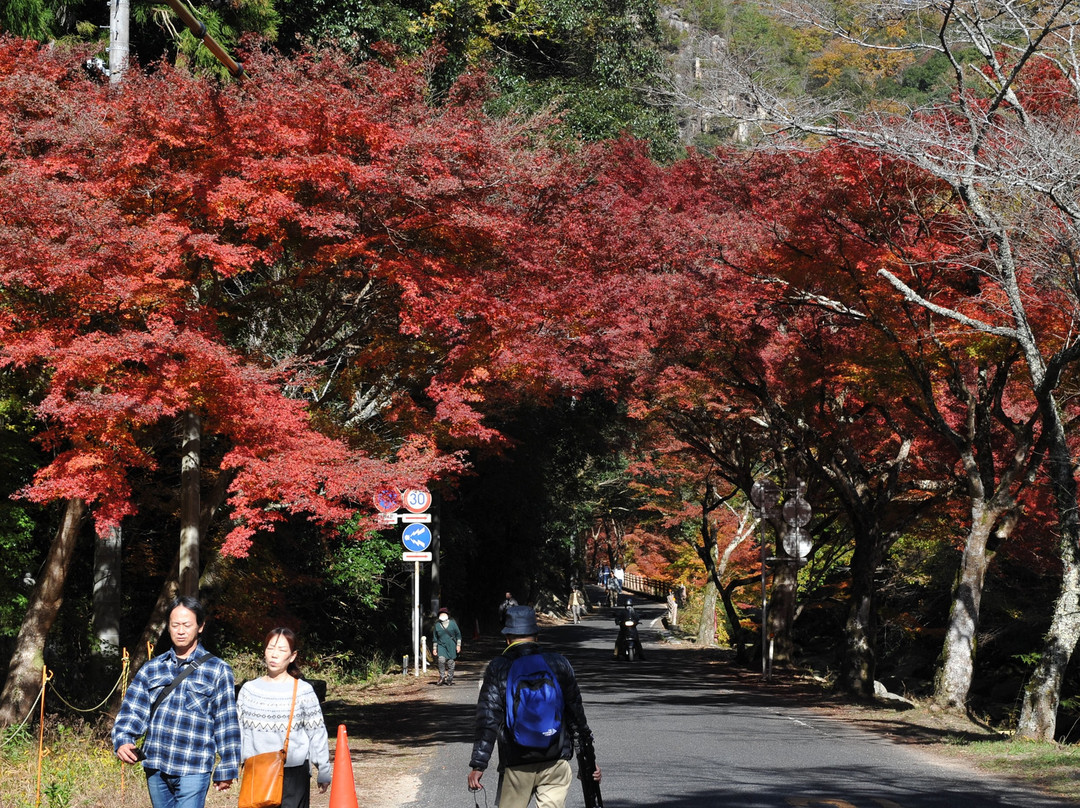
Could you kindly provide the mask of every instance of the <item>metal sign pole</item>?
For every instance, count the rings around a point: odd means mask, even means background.
[[[422,616],[420,598],[421,585],[420,580],[421,561],[432,561],[433,556],[429,549],[432,542],[432,530],[424,523],[431,522],[431,515],[425,513],[432,501],[431,494],[425,489],[408,489],[404,493],[388,487],[375,493],[375,504],[378,510],[389,515],[392,523],[401,522],[406,525],[402,531],[401,538],[405,551],[401,560],[414,562],[414,583],[413,590],[412,631],[414,666],[414,676],[420,677],[422,663],[426,673],[426,657],[421,661],[421,634]],[[390,511],[399,509],[403,504],[407,513],[390,513]]]
[[[768,604],[767,573],[768,551],[766,543],[765,526],[761,524],[761,589],[762,605],[760,631],[763,676],[767,681],[770,676],[771,658],[771,643],[768,630]],[[775,516],[781,492],[777,484],[766,477],[754,482],[750,492],[750,498],[756,509],[756,517],[762,522]]]
[[[414,598],[413,621],[413,647],[415,663],[414,668],[414,676],[420,677],[420,568],[420,561],[414,561]]]
[[[765,538],[762,534],[761,545],[761,594],[762,599],[761,630],[760,634],[762,647],[762,670],[764,678],[769,679],[767,642],[768,632],[768,624],[767,620],[768,606],[766,573],[767,569],[766,563],[767,555]]]

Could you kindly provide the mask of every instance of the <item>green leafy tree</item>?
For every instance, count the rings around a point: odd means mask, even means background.
[[[13,637],[26,610],[27,599],[40,558],[37,524],[44,520],[40,509],[28,503],[12,501],[9,496],[28,482],[33,472],[42,462],[31,442],[33,431],[21,395],[27,391],[23,389],[0,400],[0,495],[0,549],[6,574],[0,577],[0,637]],[[13,382],[9,373],[5,380],[7,384]]]
[[[146,4],[132,3],[130,46],[133,59],[141,64],[149,64],[162,58],[163,53],[170,61],[189,66],[199,72],[225,79],[229,76],[228,71],[203,44],[201,39],[197,39],[169,7],[163,4]],[[278,34],[279,16],[274,0],[232,0],[227,3],[187,4],[195,17],[206,26],[207,33],[234,57],[241,39],[246,34],[255,34],[273,41]],[[104,25],[108,23],[106,5]]]
[[[45,0],[9,0],[0,9],[0,30],[6,31],[16,36],[32,39],[42,40],[46,38],[54,22],[54,14]]]
[[[561,116],[556,129],[565,136],[593,141],[613,138],[625,133],[651,141],[658,156],[673,157],[677,133],[672,115],[649,102],[645,86],[664,66],[656,0],[523,0],[494,3],[483,0],[438,0],[431,2],[352,3],[341,0],[280,0],[277,6],[282,19],[280,45],[289,50],[305,40],[332,41],[355,52],[361,58],[371,55],[375,43],[386,42],[412,55],[438,43],[444,54],[431,73],[432,88],[441,99],[461,73],[486,65],[497,79],[498,91],[489,108],[499,113],[553,111]]]
[[[648,102],[645,87],[665,66],[659,46],[662,37],[657,18],[657,3],[653,0],[550,0],[545,3],[522,3],[513,15],[499,6],[489,7],[487,15],[477,15],[476,36],[465,41],[465,54],[483,54],[493,61],[502,92],[501,103],[532,111],[551,106],[563,112],[562,132],[593,141],[615,138],[624,133],[651,141],[657,154],[671,157],[676,132],[671,115]]]
[[[85,0],[5,0],[0,6],[0,33],[42,42],[51,41],[105,41],[107,37],[109,2],[89,3]]]
[[[381,42],[389,43],[408,53],[418,53],[430,44],[430,37],[426,35],[420,22],[428,7],[427,2],[373,2],[366,0],[278,0],[276,7],[281,18],[277,45],[285,50],[293,50],[306,41],[334,43],[345,49],[367,55],[373,46]]]

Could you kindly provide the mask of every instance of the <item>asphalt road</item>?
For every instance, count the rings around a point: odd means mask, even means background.
[[[639,604],[646,618],[640,626],[647,659],[636,663],[616,662],[612,653],[617,629],[606,609],[576,625],[569,624],[542,629],[541,642],[571,659],[578,676],[603,775],[602,790],[606,808],[713,808],[1058,808],[1077,804],[1036,795],[1007,782],[936,757],[911,745],[899,744],[805,708],[738,687],[723,665],[710,664],[698,654],[672,649],[659,641],[660,604]],[[453,688],[436,688],[439,707],[431,716],[443,729],[422,773],[417,800],[403,804],[409,808],[446,808],[454,806],[493,808],[497,776],[494,763],[484,776],[485,790],[474,796],[465,787],[472,735],[471,718],[482,670],[465,664]],[[584,805],[576,782],[566,805],[571,808]]]

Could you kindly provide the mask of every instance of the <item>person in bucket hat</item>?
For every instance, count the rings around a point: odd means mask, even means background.
[[[508,608],[501,633],[507,635],[522,637],[532,637],[534,641],[539,632],[535,611],[531,606],[514,605]]]
[[[474,740],[467,783],[470,790],[478,790],[492,753],[497,745],[499,778],[495,803],[501,808],[526,808],[535,795],[538,808],[564,808],[573,774],[569,761],[574,755],[574,746],[592,748],[593,737],[585,715],[579,687],[571,664],[563,655],[543,650],[537,641],[539,631],[535,612],[532,607],[518,605],[507,608],[502,632],[508,647],[487,666],[476,709]],[[562,696],[561,714],[563,727],[551,739],[546,747],[527,746],[515,740],[508,726],[506,712],[508,679],[514,662],[533,655],[541,655],[555,678]],[[598,783],[602,774],[597,766],[593,777]]]

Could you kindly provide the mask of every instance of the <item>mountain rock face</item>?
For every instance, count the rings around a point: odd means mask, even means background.
[[[659,10],[659,18],[669,32],[669,62],[672,86],[670,90],[677,113],[681,141],[686,145],[707,145],[720,141],[747,142],[751,125],[746,119],[751,108],[748,101],[718,86],[715,66],[727,55],[728,43],[724,37],[706,30],[685,19],[685,12],[677,6],[663,5]]]

